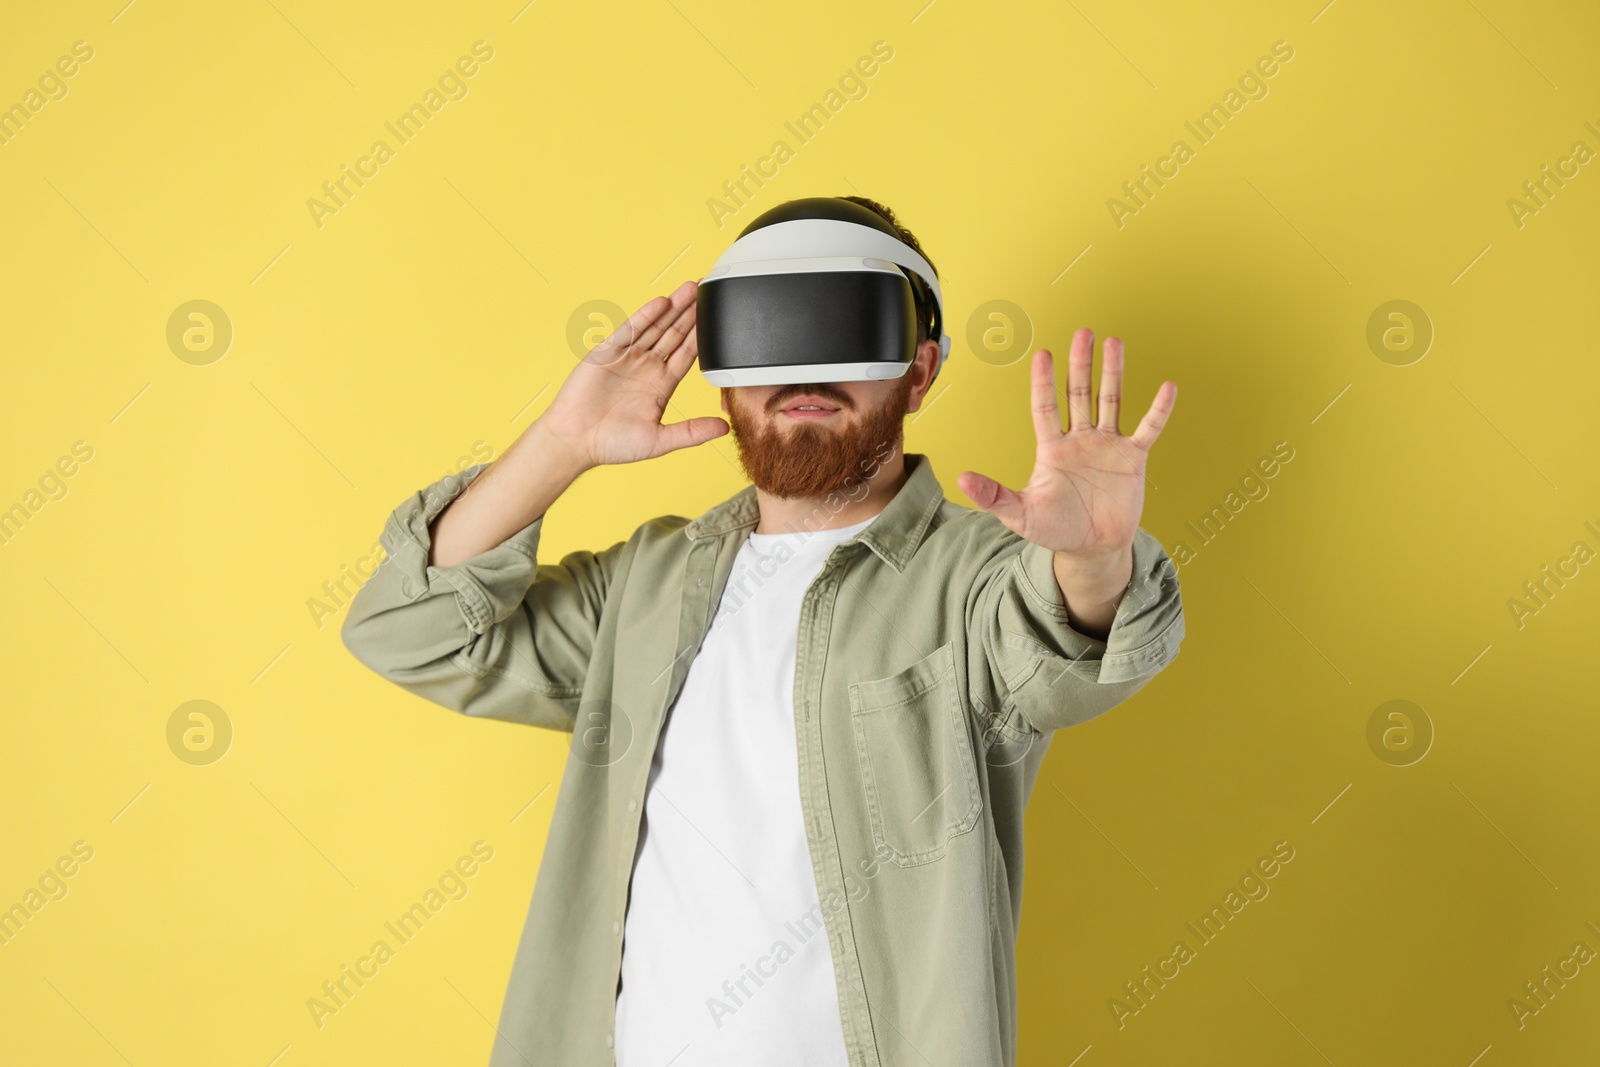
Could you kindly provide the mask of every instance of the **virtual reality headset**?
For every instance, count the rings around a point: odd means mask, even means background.
[[[950,350],[938,277],[929,262],[903,241],[882,217],[864,206],[840,198],[820,197],[794,200],[765,212],[750,223],[698,284],[698,367],[711,386],[732,387],[901,378],[914,360],[917,346],[916,288],[932,294],[935,313],[932,335],[939,341],[940,369]]]

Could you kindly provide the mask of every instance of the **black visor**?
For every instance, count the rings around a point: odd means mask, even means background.
[[[933,295],[941,361],[949,354],[949,339],[943,330],[942,296],[933,268],[873,211],[839,198],[814,198],[787,203],[755,219],[700,282],[697,317],[700,370],[710,383],[721,387],[900,378],[916,356],[918,325],[912,275]]]

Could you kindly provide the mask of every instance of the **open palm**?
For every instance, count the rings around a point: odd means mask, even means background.
[[[1119,425],[1124,350],[1119,337],[1105,339],[1097,420],[1091,421],[1093,332],[1082,328],[1074,333],[1069,356],[1068,381],[1069,425],[1062,430],[1054,381],[1053,357],[1047,348],[1035,352],[1032,365],[1031,404],[1036,440],[1035,466],[1027,485],[1017,492],[988,477],[969,470],[958,476],[958,486],[980,507],[992,514],[1020,537],[1053,551],[1087,559],[1111,556],[1125,551],[1133,542],[1142,512],[1147,454],[1167,422],[1176,400],[1177,384],[1166,380],[1132,436],[1122,436]]]

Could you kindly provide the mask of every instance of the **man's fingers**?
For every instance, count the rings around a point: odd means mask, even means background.
[[[1068,380],[1067,387],[1069,414],[1068,432],[1092,428],[1091,411],[1091,387],[1094,334],[1092,330],[1081,328],[1074,333],[1069,354]]]
[[[667,357],[666,364],[669,374],[674,382],[681,380],[693,365],[698,355],[698,334],[697,323],[693,323],[690,327],[681,344]]]
[[[1115,435],[1119,433],[1120,404],[1124,361],[1123,343],[1119,337],[1108,337],[1102,345],[1102,363],[1096,425],[1101,432]]]
[[[668,362],[671,356],[677,352],[689,333],[696,326],[697,302],[690,304],[652,346],[651,352],[660,362]]]
[[[655,296],[620,325],[592,351],[604,348],[620,351],[628,349],[640,335],[671,303],[666,297]]]
[[[1177,385],[1171,381],[1164,381],[1158,391],[1150,407],[1129,440],[1142,449],[1148,450],[1154,443],[1166,424],[1175,404],[1177,393]]]
[[[693,281],[685,281],[671,296],[668,304],[655,319],[645,325],[634,341],[632,347],[640,351],[648,351],[654,347],[665,331],[681,317],[685,310],[696,303],[697,289]]]
[[[1030,407],[1037,440],[1042,443],[1052,441],[1060,437],[1062,432],[1054,380],[1053,356],[1048,349],[1040,349],[1035,352],[1032,366]]]

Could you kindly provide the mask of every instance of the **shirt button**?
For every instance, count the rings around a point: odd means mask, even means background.
[[[620,934],[621,926],[619,922],[613,921],[613,934],[615,935]]]
[[[631,813],[637,810],[638,805],[636,800],[631,798],[628,802],[628,811]]]
[[[614,1044],[614,1039],[612,1034],[608,1034],[606,1038],[606,1048],[612,1048]]]

